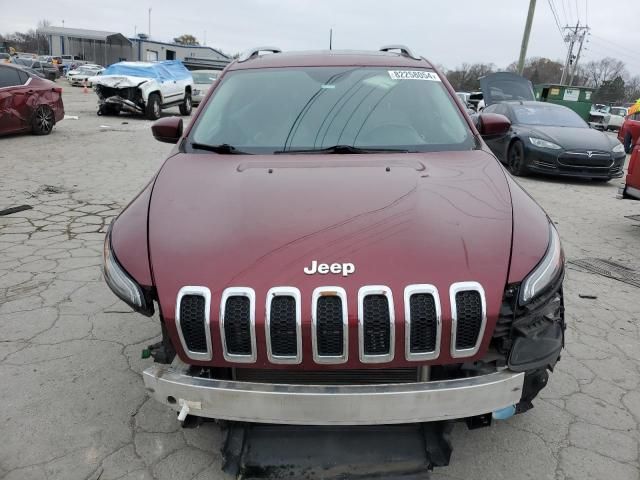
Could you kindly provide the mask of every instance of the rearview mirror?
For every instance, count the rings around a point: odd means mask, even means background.
[[[482,113],[474,116],[474,122],[479,133],[484,137],[495,137],[504,135],[509,131],[511,124],[508,118],[504,115],[492,113]]]
[[[154,138],[161,142],[176,144],[181,137],[183,132],[183,119],[172,115],[172,117],[161,118],[154,123],[151,128]]]

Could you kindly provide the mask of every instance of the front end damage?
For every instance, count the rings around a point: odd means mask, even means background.
[[[99,98],[98,105],[98,115],[113,114],[123,111],[127,112],[141,114],[145,114],[146,102],[143,92],[142,86],[150,81],[149,79],[108,76],[98,76],[90,78],[90,82],[95,86],[95,91]]]
[[[309,425],[370,425],[463,420],[471,427],[490,425],[493,417],[501,419],[533,408],[532,401],[547,383],[548,371],[552,371],[563,349],[565,325],[561,275],[545,294],[523,307],[518,304],[520,284],[507,286],[498,320],[486,355],[480,360],[444,365],[426,365],[410,368],[364,370],[320,371],[270,370],[247,368],[200,367],[185,364],[175,354],[175,350],[163,327],[163,341],[148,348],[157,363],[143,372],[146,387],[158,401],[179,412],[179,419],[184,420],[187,415],[245,422]]]
[[[163,340],[149,349],[157,363],[143,372],[144,385],[155,399],[178,412],[178,418],[187,429],[209,419],[225,420],[224,470],[241,478],[283,478],[287,475],[302,479],[305,472],[322,472],[323,478],[340,479],[356,472],[383,478],[422,478],[423,472],[449,465],[452,449],[449,435],[455,422],[464,422],[469,430],[490,426],[494,420],[501,420],[533,408],[532,401],[546,384],[563,348],[565,326],[561,276],[545,294],[523,307],[518,304],[521,284],[507,285],[501,310],[487,353],[481,360],[447,365],[426,365],[403,369],[310,372],[189,366],[178,358],[164,327]]]

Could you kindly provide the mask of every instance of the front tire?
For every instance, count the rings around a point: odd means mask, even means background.
[[[55,123],[55,118],[53,110],[49,106],[45,105],[40,105],[36,110],[32,122],[32,130],[33,134],[38,135],[46,135],[50,134],[52,130]]]
[[[184,116],[188,116],[191,114],[193,106],[192,101],[191,93],[187,92],[185,92],[185,97],[182,104],[179,107],[180,114]]]
[[[523,143],[517,139],[510,145],[507,156],[507,167],[511,174],[515,176],[525,176],[528,172],[526,164],[525,152]]]
[[[157,93],[153,93],[149,95],[146,108],[146,117],[151,120],[155,120],[159,119],[161,115],[161,111],[160,98]]]

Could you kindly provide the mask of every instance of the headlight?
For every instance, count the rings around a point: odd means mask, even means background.
[[[541,139],[533,137],[530,137],[529,139],[531,143],[537,147],[558,150],[562,148],[562,147],[554,143]]]
[[[624,145],[620,143],[619,143],[614,147],[613,148],[613,153],[623,153],[625,152]]]
[[[561,275],[564,268],[564,256],[557,230],[553,224],[549,222],[549,242],[547,250],[543,258],[530,274],[528,275],[522,283],[520,291],[520,304],[525,304],[540,294],[556,280]]]
[[[140,286],[127,273],[118,262],[111,247],[111,232],[109,231],[105,239],[104,248],[104,256],[103,273],[106,281],[111,290],[122,300],[129,305],[135,310],[148,315],[153,315],[153,305],[148,302]]]

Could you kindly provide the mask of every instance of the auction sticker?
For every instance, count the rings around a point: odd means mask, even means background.
[[[417,71],[401,70],[392,70],[388,72],[392,80],[419,80],[436,81],[440,82],[441,80],[438,75],[433,72],[426,71],[422,70]]]

